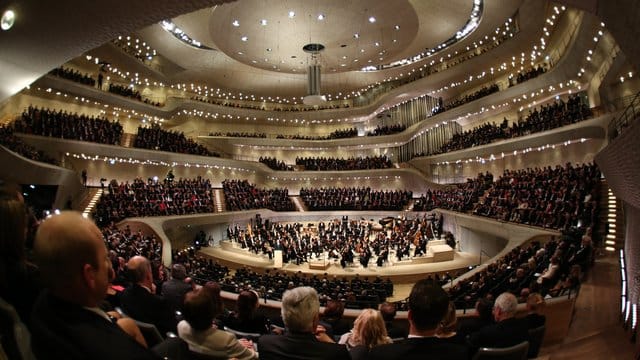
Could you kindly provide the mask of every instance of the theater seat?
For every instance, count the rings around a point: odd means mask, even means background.
[[[260,338],[261,334],[257,333],[250,333],[239,331],[229,328],[225,326],[224,330],[231,333],[235,335],[237,339],[245,338],[246,339],[251,340],[255,342],[256,341]]]
[[[480,348],[476,354],[474,355],[473,360],[526,360],[528,355],[529,341],[525,341],[511,347],[505,348]]]
[[[534,358],[538,356],[539,351],[542,344],[546,328],[544,325],[537,328],[531,329],[529,331],[529,340],[530,344],[528,352],[528,358]]]
[[[134,319],[135,323],[139,327],[142,334],[149,347],[152,347],[164,341],[164,339],[159,331],[155,325],[148,323],[140,321]]]

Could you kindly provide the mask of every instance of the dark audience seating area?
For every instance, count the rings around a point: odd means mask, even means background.
[[[69,80],[83,84],[91,86],[95,86],[96,80],[87,73],[83,74],[76,70],[68,68],[63,67],[59,67],[50,71],[50,74],[56,76]]]
[[[241,132],[228,132],[224,133],[220,132],[212,132],[208,134],[210,135],[208,136],[223,136],[230,137],[251,138],[265,138],[268,136],[264,133],[260,133],[254,132],[255,133]]]
[[[494,218],[499,220],[561,230],[576,226],[590,226],[596,222],[598,203],[600,173],[595,165],[572,166],[568,164],[562,168],[561,166],[513,171],[506,170],[498,179],[487,187],[483,195],[473,209],[472,214]]]
[[[295,211],[295,206],[288,195],[288,189],[284,188],[272,189],[257,189],[255,185],[251,184],[246,180],[230,180],[226,179],[222,183],[227,209],[229,211],[235,211],[266,208],[276,211]]]
[[[15,136],[12,128],[4,125],[0,125],[0,145],[4,146],[10,150],[17,153],[22,156],[31,160],[37,161],[59,166],[60,162],[50,157],[43,152],[25,143],[19,138]]]
[[[388,297],[393,295],[393,285],[390,280],[384,280],[378,277],[370,281],[367,277],[360,278],[358,275],[350,280],[344,278],[330,277],[326,274],[322,276],[304,274],[300,272],[294,274],[277,271],[261,274],[246,268],[237,269],[233,277],[228,277],[221,281],[220,285],[223,290],[236,293],[246,289],[252,289],[257,290],[264,297],[265,292],[268,299],[280,300],[285,290],[300,286],[312,286],[319,292],[322,306],[328,299],[344,301],[346,308],[352,308],[359,309],[369,307],[376,307]]]
[[[324,136],[319,136],[297,135],[299,134],[293,135],[278,135],[277,138],[280,139],[308,140],[327,140],[349,138],[356,137],[358,136],[358,132],[356,128],[350,128],[348,129],[340,129],[334,131],[328,135]]]
[[[156,125],[149,127],[138,127],[138,131],[134,143],[134,147],[155,150],[195,155],[219,157],[219,154],[210,150],[191,139],[185,137],[184,132],[171,131],[165,130]]]
[[[292,166],[286,165],[284,161],[279,161],[274,157],[259,157],[259,162],[264,164],[268,166],[270,168],[274,170],[283,171],[292,171],[294,170]]]
[[[473,93],[469,94],[457,99],[450,101],[443,106],[441,102],[432,112],[432,116],[446,111],[457,107],[476,100],[494,93],[500,91],[498,84],[493,84],[488,86],[484,86],[480,89]]]
[[[336,210],[402,210],[412,198],[412,192],[399,190],[389,191],[378,191],[363,187],[357,188],[338,188],[331,187],[327,188],[302,188],[300,191],[300,196],[308,208],[313,211]]]
[[[109,183],[107,190],[101,196],[96,206],[93,217],[98,224],[103,226],[112,222],[117,222],[125,218],[134,217],[181,215],[214,212],[212,187],[209,180],[198,177],[194,179],[166,179],[158,181],[151,179],[145,180],[138,178],[131,183],[127,182],[118,184],[115,180]]]
[[[399,133],[405,130],[406,130],[406,125],[395,124],[393,125],[388,125],[382,126],[378,125],[373,131],[367,133],[367,136],[378,136],[389,135]]]
[[[144,103],[158,107],[164,106],[161,103],[153,101],[147,98],[142,97],[139,91],[134,90],[132,86],[120,85],[121,84],[110,83],[108,87],[108,91],[115,94],[122,96],[131,98]]]
[[[495,123],[487,123],[473,128],[462,133],[456,134],[437,151],[430,155],[450,152],[487,144],[500,140],[518,137],[549,130],[576,123],[592,117],[592,113],[586,104],[582,102],[578,95],[570,95],[566,103],[561,99],[533,110],[522,120],[509,126],[507,118],[499,125]]]
[[[541,65],[536,66],[538,67],[533,67],[525,71],[520,71],[514,78],[510,78],[510,86],[522,83],[526,81],[537,77],[543,74],[547,71],[545,66]]]
[[[123,131],[122,125],[116,121],[111,121],[106,118],[82,115],[76,113],[72,114],[62,110],[40,109],[36,107],[29,106],[13,124],[14,131],[17,133],[22,133],[66,139],[100,143],[114,145],[119,145]]]
[[[384,155],[380,155],[382,156],[362,157],[355,158],[353,157],[347,159],[341,158],[331,158],[321,157],[317,158],[313,157],[307,157],[303,158],[299,157],[296,158],[296,165],[304,167],[304,170],[311,171],[341,171],[354,170],[383,169],[390,168],[394,165],[389,158]]]

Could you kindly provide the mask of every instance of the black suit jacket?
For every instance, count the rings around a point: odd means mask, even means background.
[[[369,359],[375,360],[400,359],[404,360],[417,359],[423,359],[436,360],[440,359],[449,360],[468,360],[470,355],[466,346],[453,343],[434,337],[427,337],[425,338],[409,338],[400,342],[396,343],[378,346],[371,349]]]
[[[52,359],[69,359],[73,360],[88,359],[102,360],[119,359],[159,359],[156,355],[139,344],[116,325],[97,314],[78,305],[70,303],[56,297],[45,291],[39,298],[34,307],[31,330],[33,351],[37,358],[41,360]]]
[[[317,359],[338,360],[349,360],[350,356],[346,346],[333,343],[326,343],[318,341],[313,334],[307,333],[303,334],[299,333],[291,333],[287,335],[265,335],[261,336],[258,342],[258,349],[260,356],[260,360],[279,360],[283,359],[296,360],[313,360]]]
[[[137,284],[133,284],[122,293],[121,300],[122,309],[127,315],[137,320],[148,323],[154,324],[163,335],[168,331],[176,332],[176,321],[175,316],[168,303],[164,298],[151,293],[141,286]]]
[[[184,303],[184,298],[185,294],[192,290],[191,286],[183,281],[174,279],[170,279],[162,284],[162,297],[166,299],[172,311],[181,310]]]
[[[469,342],[474,351],[481,347],[502,348],[513,346],[529,339],[527,322],[522,319],[510,318],[485,327],[470,335]]]

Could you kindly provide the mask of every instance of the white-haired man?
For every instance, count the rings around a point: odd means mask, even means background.
[[[258,347],[261,360],[280,359],[311,360],[315,359],[348,360],[350,356],[345,346],[336,344],[324,334],[316,334],[319,321],[319,299],[316,290],[310,287],[299,287],[286,291],[283,296],[281,311],[287,332],[285,335],[263,335],[259,340]]]
[[[517,298],[509,292],[505,292],[498,296],[494,304],[493,313],[496,323],[482,328],[477,332],[470,335],[469,342],[470,346],[475,350],[481,347],[500,348],[510,347],[520,343],[529,339],[527,324],[521,319],[515,318],[517,305]]]

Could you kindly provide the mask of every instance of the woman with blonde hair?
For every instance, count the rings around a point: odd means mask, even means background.
[[[346,345],[353,360],[366,359],[372,348],[379,345],[391,343],[393,341],[388,337],[384,321],[381,314],[378,310],[370,309],[364,309],[356,319],[352,330],[341,337],[339,343]]]

